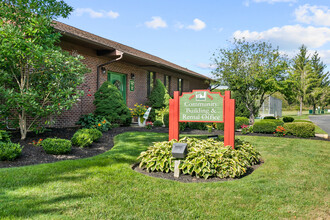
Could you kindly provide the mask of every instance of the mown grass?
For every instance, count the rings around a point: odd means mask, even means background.
[[[169,137],[165,134],[132,132],[119,135],[115,138],[115,148],[101,155],[92,158],[16,168],[0,169],[0,219],[145,219],[263,219],[296,218],[314,219],[318,217],[329,218],[328,210],[329,186],[329,159],[330,143],[325,141],[263,137],[242,136],[241,138],[252,142],[261,153],[265,163],[250,175],[234,181],[209,183],[183,183],[145,176],[132,170],[131,166],[141,151],[145,150],[152,142],[165,140]]]

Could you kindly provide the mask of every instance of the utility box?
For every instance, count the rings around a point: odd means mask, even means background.
[[[172,156],[176,158],[185,158],[188,152],[187,147],[187,143],[174,143],[172,149]]]

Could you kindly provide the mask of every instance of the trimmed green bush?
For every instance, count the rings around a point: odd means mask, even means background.
[[[163,118],[164,122],[164,125],[167,127],[169,127],[169,113],[165,113]]]
[[[262,119],[277,119],[273,116],[266,116]]]
[[[188,127],[188,123],[186,122],[179,122],[179,131],[183,131]]]
[[[284,122],[282,120],[274,119],[264,119],[261,121],[266,121],[275,123],[277,127],[278,126],[283,126]]]
[[[206,123],[202,122],[189,122],[188,124],[189,128],[199,130],[207,130]]]
[[[258,121],[254,123],[253,128],[253,132],[258,133],[272,133],[276,130],[277,126],[273,120],[260,120],[262,121]]]
[[[11,142],[10,137],[10,136],[7,131],[3,130],[0,130],[0,142]]]
[[[157,120],[152,124],[156,127],[162,127],[163,126],[163,122],[159,120]]]
[[[294,121],[295,122],[301,122],[312,123],[314,122],[307,120],[299,119]]]
[[[294,118],[292,117],[283,117],[283,122],[287,123],[295,121],[294,120]]]
[[[241,142],[242,144],[236,146],[234,150],[229,146],[224,146],[223,142],[212,139],[203,139],[189,138],[185,137],[178,142],[183,143],[187,143],[188,149],[188,153],[185,159],[181,159],[181,163],[179,168],[184,174],[188,174],[194,176],[202,177],[206,179],[210,177],[216,177],[225,178],[230,177],[232,178],[241,176],[245,174],[248,166],[251,166],[259,162],[259,158],[260,154],[247,142]],[[174,164],[175,158],[172,157],[172,145],[177,141],[173,140],[168,142],[157,142],[145,152],[142,152],[138,158],[140,161],[140,167],[145,168],[149,171],[167,172],[174,171]]]
[[[245,117],[235,117],[235,129],[241,129],[241,126],[244,125],[249,125],[249,119]]]
[[[90,145],[95,141],[97,141],[101,136],[102,138],[102,134],[99,130],[95,129],[80,129],[74,134],[71,140],[73,145],[75,145],[81,147],[85,147]]]
[[[0,142],[0,160],[13,160],[20,156],[22,151],[23,147],[20,146],[20,144],[17,144],[9,142]]]
[[[46,153],[48,154],[52,154],[57,155],[69,153],[71,150],[72,144],[70,140],[55,138],[48,138],[42,141],[42,146]]]
[[[292,123],[285,123],[283,127],[285,128],[288,133],[298,137],[308,138],[309,137],[314,137],[315,135],[315,125],[311,123],[301,122],[294,122]]]
[[[116,86],[107,81],[102,84],[102,85],[95,94],[94,106],[96,106],[95,115],[99,115],[104,117],[111,123],[121,124],[126,126],[130,125],[131,121],[131,113],[125,102],[121,93]]]
[[[224,123],[216,123],[216,129],[218,130],[222,130],[223,132],[224,128]]]

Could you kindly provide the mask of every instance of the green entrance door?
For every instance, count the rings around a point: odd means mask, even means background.
[[[119,90],[122,94],[125,102],[126,102],[126,76],[127,75],[123,74],[112,72],[109,71],[108,74],[108,81],[109,81],[119,89]]]

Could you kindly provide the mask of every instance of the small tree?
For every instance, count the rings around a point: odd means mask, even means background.
[[[279,82],[283,80],[287,65],[286,59],[280,55],[278,49],[274,49],[271,44],[264,42],[248,42],[243,39],[243,40],[234,39],[233,47],[228,49],[219,49],[217,54],[213,54],[213,62],[217,65],[217,69],[213,73],[220,85],[228,86],[228,89],[235,92],[246,106],[249,112],[250,123],[254,122],[255,113],[258,112],[263,103],[266,98],[266,95],[270,95],[280,89]],[[258,104],[255,101],[260,100]]]
[[[55,32],[51,25],[54,18],[59,17],[67,17],[73,9],[62,1],[50,0],[5,0],[0,2],[0,84],[0,92],[2,100],[5,104],[0,105],[1,114],[9,115],[18,121],[22,140],[26,138],[27,131],[43,118],[54,114],[58,114],[62,111],[70,108],[78,99],[82,95],[82,91],[76,88],[83,82],[83,76],[88,70],[81,62],[82,56],[73,57],[54,44],[59,41],[60,34]]]
[[[131,122],[131,114],[129,109],[124,101],[122,94],[120,92],[117,87],[116,87],[112,84],[106,80],[95,94],[94,96],[95,96],[94,104],[96,107],[95,114],[98,115],[106,117],[109,122],[114,123],[126,125],[129,125]]]

